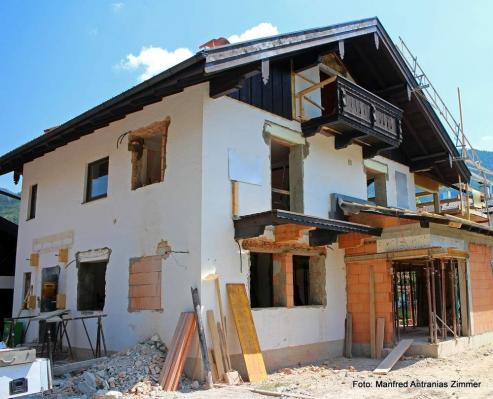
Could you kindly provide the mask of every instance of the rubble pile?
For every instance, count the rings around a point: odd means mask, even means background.
[[[63,397],[72,397],[104,399],[123,397],[122,393],[138,396],[157,394],[161,389],[158,383],[159,376],[165,360],[167,349],[165,345],[158,336],[154,335],[150,339],[140,343],[125,351],[115,354],[110,357],[95,364],[86,370],[75,374],[68,374],[54,380],[53,387],[50,397],[56,398]]]

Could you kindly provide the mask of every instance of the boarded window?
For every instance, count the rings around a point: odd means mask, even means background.
[[[397,207],[406,209],[409,208],[409,198],[408,189],[407,178],[406,174],[402,173],[403,172],[395,171],[395,176],[397,195]]]
[[[98,311],[103,310],[106,296],[105,290],[106,286],[106,277],[107,261],[99,261],[97,262],[80,262],[78,268],[77,302],[77,309],[83,311]]]
[[[93,162],[88,165],[87,173],[86,190],[86,195],[85,202],[105,197],[107,196],[108,180],[108,172],[109,160],[106,156],[106,158]]]
[[[29,220],[35,218],[36,214],[37,198],[37,184],[30,186],[30,191],[28,208],[28,212],[27,219]]]
[[[149,257],[134,258],[130,259],[129,282],[129,302],[128,311],[153,310],[161,310],[161,275],[162,277],[161,264],[162,260],[161,256],[147,256]]]

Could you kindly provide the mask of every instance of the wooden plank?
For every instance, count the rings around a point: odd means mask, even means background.
[[[160,374],[159,379],[159,383],[162,387],[165,383],[167,378],[173,361],[174,351],[176,347],[176,344],[179,338],[182,333],[184,324],[185,317],[184,313],[181,313],[178,320],[172,340],[167,353],[166,359]]]
[[[199,375],[199,371],[200,357],[201,357],[199,343],[198,338],[194,338],[192,342],[194,343],[194,347],[193,352],[194,353],[193,358],[194,359],[190,377],[194,380],[200,380],[203,378]]]
[[[214,359],[214,355],[211,349],[208,349],[208,353],[210,362],[210,366],[212,375],[213,382],[215,383],[219,382],[218,375],[217,366]]]
[[[384,337],[385,319],[383,318],[377,318],[376,335],[376,357],[381,359],[382,355],[384,341]]]
[[[369,270],[369,307],[370,329],[370,342],[371,358],[376,358],[376,345],[375,339],[376,335],[375,330],[376,330],[375,309],[375,282],[374,267],[370,265]]]
[[[467,292],[467,288],[465,266],[465,262],[460,262],[458,266],[459,276],[459,283],[460,303],[460,307],[462,327],[461,335],[465,336],[469,335],[469,326],[468,313]]]
[[[346,321],[345,342],[345,357],[350,358],[352,357],[352,315],[351,313],[347,313]]]
[[[386,374],[390,371],[397,361],[401,358],[411,345],[413,341],[412,339],[403,339],[399,343],[389,354],[377,367],[374,371],[375,374]]]
[[[193,312],[183,312],[180,315],[170,347],[162,370],[160,375],[159,382],[164,391],[176,390],[181,376],[188,351],[194,334],[196,330],[196,319]]]
[[[221,320],[220,320],[223,332],[225,337],[226,337],[227,333],[226,328],[226,318],[224,314],[223,305],[222,301],[220,285],[219,276],[215,279],[215,284],[216,296],[217,296],[220,313]]]
[[[414,176],[415,185],[426,190],[430,193],[436,193],[439,191],[440,187],[440,183],[425,176],[421,174],[417,173]]]
[[[225,368],[225,372],[232,370],[229,353],[226,342],[226,338],[220,322],[217,322],[217,328],[220,340]]]
[[[232,210],[232,216],[235,217],[238,215],[239,211],[238,197],[239,197],[238,191],[239,189],[239,183],[236,181],[231,181],[231,186],[232,200],[231,204]]]
[[[181,346],[177,363],[175,367],[174,379],[170,388],[170,389],[174,391],[178,388],[181,375],[182,375],[187,357],[193,337],[197,329],[197,325],[195,316],[192,313],[189,318],[191,320],[190,325],[187,329],[187,334],[182,346]]]
[[[171,352],[171,357],[165,381],[162,389],[167,391],[172,390],[172,386],[177,372],[176,366],[179,362],[180,351],[183,344],[184,344],[186,333],[186,329],[190,324],[190,320],[188,316],[184,315],[177,340]]]
[[[249,381],[253,383],[264,381],[267,377],[267,374],[263,357],[260,347],[252,315],[246,291],[244,284],[226,284],[229,302],[243,355]]]
[[[219,335],[216,324],[213,311],[211,310],[207,310],[206,314],[209,330],[211,337],[213,346],[212,350],[216,362],[219,379],[221,381],[225,372],[225,366],[223,361],[223,357]]]

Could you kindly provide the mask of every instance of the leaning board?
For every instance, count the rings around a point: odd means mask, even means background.
[[[387,374],[392,368],[395,364],[404,354],[411,345],[413,343],[413,339],[402,339],[399,343],[389,354],[377,367],[374,371],[375,374]]]
[[[249,302],[244,284],[226,284],[229,302],[238,336],[244,359],[249,381],[253,383],[260,382],[267,378],[267,374],[263,357],[260,347],[252,315]]]

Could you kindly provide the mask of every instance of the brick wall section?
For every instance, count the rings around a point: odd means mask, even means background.
[[[274,306],[279,306],[294,307],[293,275],[293,255],[289,253],[279,253],[273,255],[273,282]]]
[[[375,278],[375,300],[376,318],[383,317],[385,320],[384,343],[387,345],[393,345],[393,329],[392,286],[391,271],[391,262],[385,259],[378,259],[358,262],[346,262],[346,269],[348,312],[352,313],[353,327],[353,342],[357,343],[370,344],[370,321],[369,317],[370,313],[369,296],[369,274],[370,266],[373,266]],[[346,256],[360,254],[369,254],[376,253],[376,242],[374,238],[360,234],[346,234],[339,237],[339,246],[345,248]]]
[[[134,258],[130,259],[129,278],[129,302],[128,311],[153,310],[161,310],[161,275],[162,277],[161,264],[162,260],[161,256],[147,256],[149,257]]]
[[[305,226],[292,224],[286,224],[284,225],[278,225],[274,227],[275,241],[278,242],[297,242],[305,231],[310,229]]]
[[[389,261],[385,260],[358,262],[347,264],[347,284],[348,312],[352,313],[353,327],[353,342],[358,343],[370,343],[370,326],[369,273],[370,266],[373,266],[375,278],[375,300],[376,318],[385,317],[385,334],[384,343],[390,345],[393,341],[393,323],[392,300],[391,265]]]
[[[470,262],[470,272],[473,309],[472,309],[474,321],[475,334],[479,334],[493,330],[493,272],[491,266],[491,247],[484,245],[474,244],[469,244]]]

